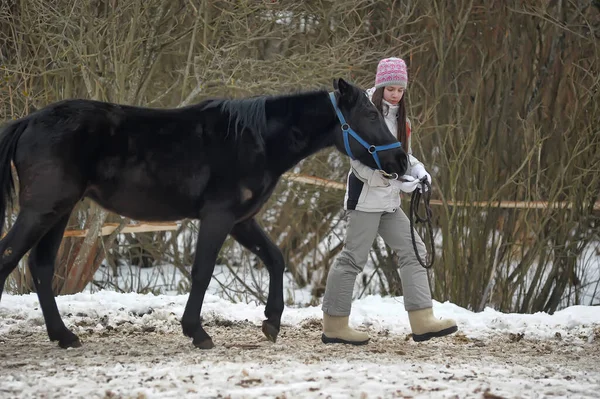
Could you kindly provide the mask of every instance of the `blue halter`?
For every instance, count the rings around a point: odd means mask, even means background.
[[[343,138],[346,152],[352,159],[356,159],[351,150],[349,142],[349,134],[372,155],[379,169],[382,170],[382,168],[377,152],[397,148],[401,146],[401,143],[397,141],[394,143],[378,146],[370,145],[364,140],[349,126],[337,105],[336,99],[334,93],[329,93],[331,102],[339,120],[343,133]]]

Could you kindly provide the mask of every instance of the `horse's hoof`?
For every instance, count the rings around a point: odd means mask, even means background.
[[[74,339],[70,338],[70,339],[63,340],[59,340],[59,346],[64,349],[71,348],[78,348],[82,346],[81,342],[77,336],[75,336]]]
[[[211,349],[215,346],[212,340],[213,339],[208,338],[198,342],[195,339],[193,342],[194,346],[200,349]]]
[[[265,336],[272,342],[275,343],[280,329],[271,324],[268,320],[264,320],[262,324],[262,331]]]
[[[49,338],[52,342],[57,341],[59,346],[64,349],[71,348],[77,348],[82,346],[81,342],[78,336],[69,330],[65,328],[64,330],[52,332],[49,332]]]

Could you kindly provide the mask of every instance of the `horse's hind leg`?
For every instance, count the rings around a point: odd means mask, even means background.
[[[12,271],[17,267],[20,260],[46,232],[57,221],[56,217],[43,216],[31,211],[22,210],[19,214],[15,223],[11,229],[7,234],[0,242],[0,295],[2,294],[5,282]]]
[[[283,275],[285,267],[285,262],[281,251],[260,226],[254,218],[235,225],[231,233],[233,238],[246,248],[258,256],[264,263],[270,275],[269,290],[267,301],[264,314],[268,319],[263,321],[262,330],[266,337],[274,343],[280,330],[281,317],[284,309],[283,286]]]
[[[33,248],[30,253],[28,262],[44,317],[49,338],[52,341],[58,341],[60,348],[78,347],[81,345],[78,337],[66,327],[59,313],[52,288],[52,281],[54,273],[55,260],[70,215],[70,211],[60,219],[41,239]]]
[[[0,289],[3,289],[6,280],[9,275],[17,266],[19,262],[26,252],[32,248],[50,230],[62,219],[61,214],[51,213],[40,213],[23,207],[14,225],[5,237],[0,242]],[[47,306],[46,297],[40,296],[40,304],[43,310]],[[36,281],[37,286],[41,281]]]

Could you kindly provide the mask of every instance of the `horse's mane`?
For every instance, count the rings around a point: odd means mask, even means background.
[[[217,108],[222,112],[229,116],[229,126],[226,134],[233,132],[235,140],[237,140],[241,131],[245,129],[250,131],[254,136],[259,137],[263,135],[260,133],[265,131],[267,127],[267,122],[265,106],[267,98],[266,96],[255,96],[255,97],[240,99],[211,99],[204,105],[203,109],[212,108]]]
[[[202,109],[213,108],[217,108],[222,112],[229,115],[229,128],[227,134],[233,132],[237,141],[242,130],[249,130],[257,139],[264,142],[264,136],[267,132],[267,127],[266,104],[267,100],[290,100],[291,98],[302,99],[310,97],[319,94],[327,93],[325,89],[310,91],[298,91],[290,94],[274,95],[263,95],[240,99],[212,99],[207,101]]]

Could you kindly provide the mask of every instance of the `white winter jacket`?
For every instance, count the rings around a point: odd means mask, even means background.
[[[357,210],[367,212],[394,212],[400,205],[400,191],[391,185],[387,179],[383,178],[379,172],[363,164],[357,160],[351,160],[351,168],[348,175],[344,203],[344,209],[349,210]],[[395,136],[397,131],[397,115],[399,106],[391,104],[384,100],[383,101],[389,108],[389,112],[384,117],[390,133]],[[423,164],[412,155],[410,127],[412,126],[407,118],[408,127],[407,132],[409,163],[409,167],[406,174],[410,174],[411,170],[419,165],[422,169]],[[367,94],[371,100],[375,88],[367,89]]]

